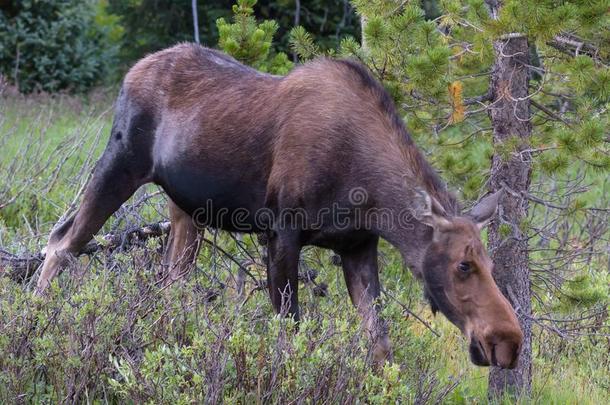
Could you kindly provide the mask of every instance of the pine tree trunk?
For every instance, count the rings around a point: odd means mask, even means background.
[[[521,229],[522,221],[527,217],[528,201],[521,196],[528,192],[530,184],[531,164],[529,155],[519,152],[527,148],[531,133],[530,106],[528,95],[529,75],[528,71],[529,57],[527,37],[512,33],[505,39],[499,40],[494,43],[496,57],[491,76],[490,91],[492,103],[489,112],[493,128],[493,142],[496,147],[517,136],[519,149],[508,158],[497,153],[493,156],[490,187],[494,191],[505,188],[499,207],[500,218],[494,221],[489,228],[489,246],[495,266],[494,277],[500,289],[516,310],[524,335],[524,340],[518,366],[512,370],[505,370],[495,367],[491,368],[489,378],[489,397],[497,397],[507,393],[514,395],[526,395],[530,394],[532,357],[531,338],[531,294],[530,275],[526,234]],[[499,2],[493,2],[497,8]],[[496,16],[492,7],[492,16]]]

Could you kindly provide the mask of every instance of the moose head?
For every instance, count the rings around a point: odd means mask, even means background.
[[[496,284],[492,276],[494,266],[481,241],[480,232],[494,215],[500,195],[498,192],[481,200],[470,212],[459,216],[450,217],[438,202],[423,191],[422,194],[423,207],[417,211],[416,219],[432,228],[432,239],[424,254],[420,270],[423,277],[425,294],[431,305],[433,312],[439,311],[461,330],[470,341],[470,356],[473,363],[480,366],[494,365],[504,368],[512,368],[516,366],[523,338],[523,334],[513,309]]]

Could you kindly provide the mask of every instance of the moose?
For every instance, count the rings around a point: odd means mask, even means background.
[[[478,366],[516,367],[523,335],[514,310],[495,284],[492,274],[493,265],[481,241],[480,231],[494,216],[500,194],[491,194],[465,213],[410,137],[388,93],[367,68],[355,60],[321,58],[298,66],[285,77],[261,73],[216,50],[193,44],[180,44],[142,58],[125,76],[118,98],[109,141],[84,192],[81,205],[69,219],[55,227],[50,236],[36,290],[41,295],[72,255],[76,255],[105,222],[140,186],[151,182],[160,186],[168,196],[171,230],[163,263],[170,283],[177,280],[192,268],[198,252],[200,235],[204,227],[264,234],[267,241],[267,277],[270,297],[275,310],[298,321],[298,266],[301,247],[311,245],[334,250],[339,255],[349,295],[372,339],[371,354],[377,362],[391,357],[391,345],[379,311],[378,241],[381,237],[397,248],[411,271],[422,283],[433,312],[440,311],[468,338],[471,361]],[[195,220],[205,210],[204,221]]]

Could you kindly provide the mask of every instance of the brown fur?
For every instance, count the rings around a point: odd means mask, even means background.
[[[514,366],[519,350],[521,332],[513,311],[491,278],[491,263],[481,244],[477,224],[490,218],[494,211],[487,208],[484,215],[460,216],[458,204],[407,133],[389,95],[365,67],[351,60],[320,59],[298,67],[285,77],[262,74],[217,51],[190,44],[181,44],[146,57],[131,69],[124,80],[108,145],[96,168],[78,213],[52,233],[38,286],[41,292],[64,264],[65,254],[76,254],[110,216],[142,183],[156,182],[173,200],[170,207],[172,230],[166,262],[170,281],[177,279],[192,266],[198,247],[198,229],[190,218],[204,209],[213,216],[200,224],[230,230],[268,233],[268,280],[270,296],[275,309],[299,318],[297,272],[300,248],[308,244],[334,249],[342,256],[344,273],[352,301],[358,306],[370,335],[375,338],[374,353],[379,361],[389,355],[389,342],[373,305],[380,293],[377,265],[377,241],[380,236],[397,247],[415,274],[423,280],[429,299],[472,340],[473,361],[483,365],[493,362],[504,367]],[[277,219],[265,224],[256,223],[254,215],[263,208],[279,215],[289,209],[303,210],[307,223],[292,222],[283,227]],[[386,227],[378,218],[364,227],[357,221],[374,209],[386,209],[396,218],[405,211],[413,214],[402,226]],[[312,226],[317,213],[335,205],[348,211],[346,227],[339,227],[332,216]],[[248,229],[237,229],[235,223],[215,215],[225,210],[233,214],[244,209]],[[475,270],[468,275],[455,272],[462,261],[471,262]],[[350,195],[356,188],[366,193],[364,200],[355,202]]]

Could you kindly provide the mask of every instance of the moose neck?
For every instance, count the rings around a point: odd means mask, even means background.
[[[366,114],[367,120],[361,120],[351,126],[353,130],[365,135],[360,138],[366,140],[360,144],[361,156],[366,156],[358,170],[356,178],[367,179],[375,211],[390,214],[390,223],[384,220],[379,220],[372,224],[377,234],[388,241],[400,250],[407,264],[415,271],[421,267],[421,260],[432,239],[432,229],[416,220],[412,215],[417,204],[418,189],[423,190],[440,204],[450,216],[457,215],[459,208],[454,196],[448,192],[445,184],[427,161],[410,136],[388,93],[378,83],[369,85],[371,90],[383,107],[379,114]]]
[[[420,222],[413,217],[414,199],[418,198],[414,190],[418,188],[426,191],[432,198],[436,199],[449,215],[458,215],[459,209],[455,196],[448,192],[444,183],[423,157],[422,153],[411,143],[403,152],[403,160],[402,171],[390,175],[386,174],[384,179],[379,179],[377,189],[376,208],[390,214],[390,223],[377,223],[377,233],[400,251],[406,263],[416,275],[420,272],[422,259],[433,237],[432,228]]]
[[[409,194],[405,194],[405,200],[399,201],[398,196],[383,204],[384,210],[390,213],[391,220],[389,224],[385,223],[377,227],[377,233],[383,238],[399,250],[405,262],[415,274],[419,273],[421,268],[421,264],[424,254],[432,240],[433,235],[432,228],[416,220],[411,213],[411,207],[407,200]]]

